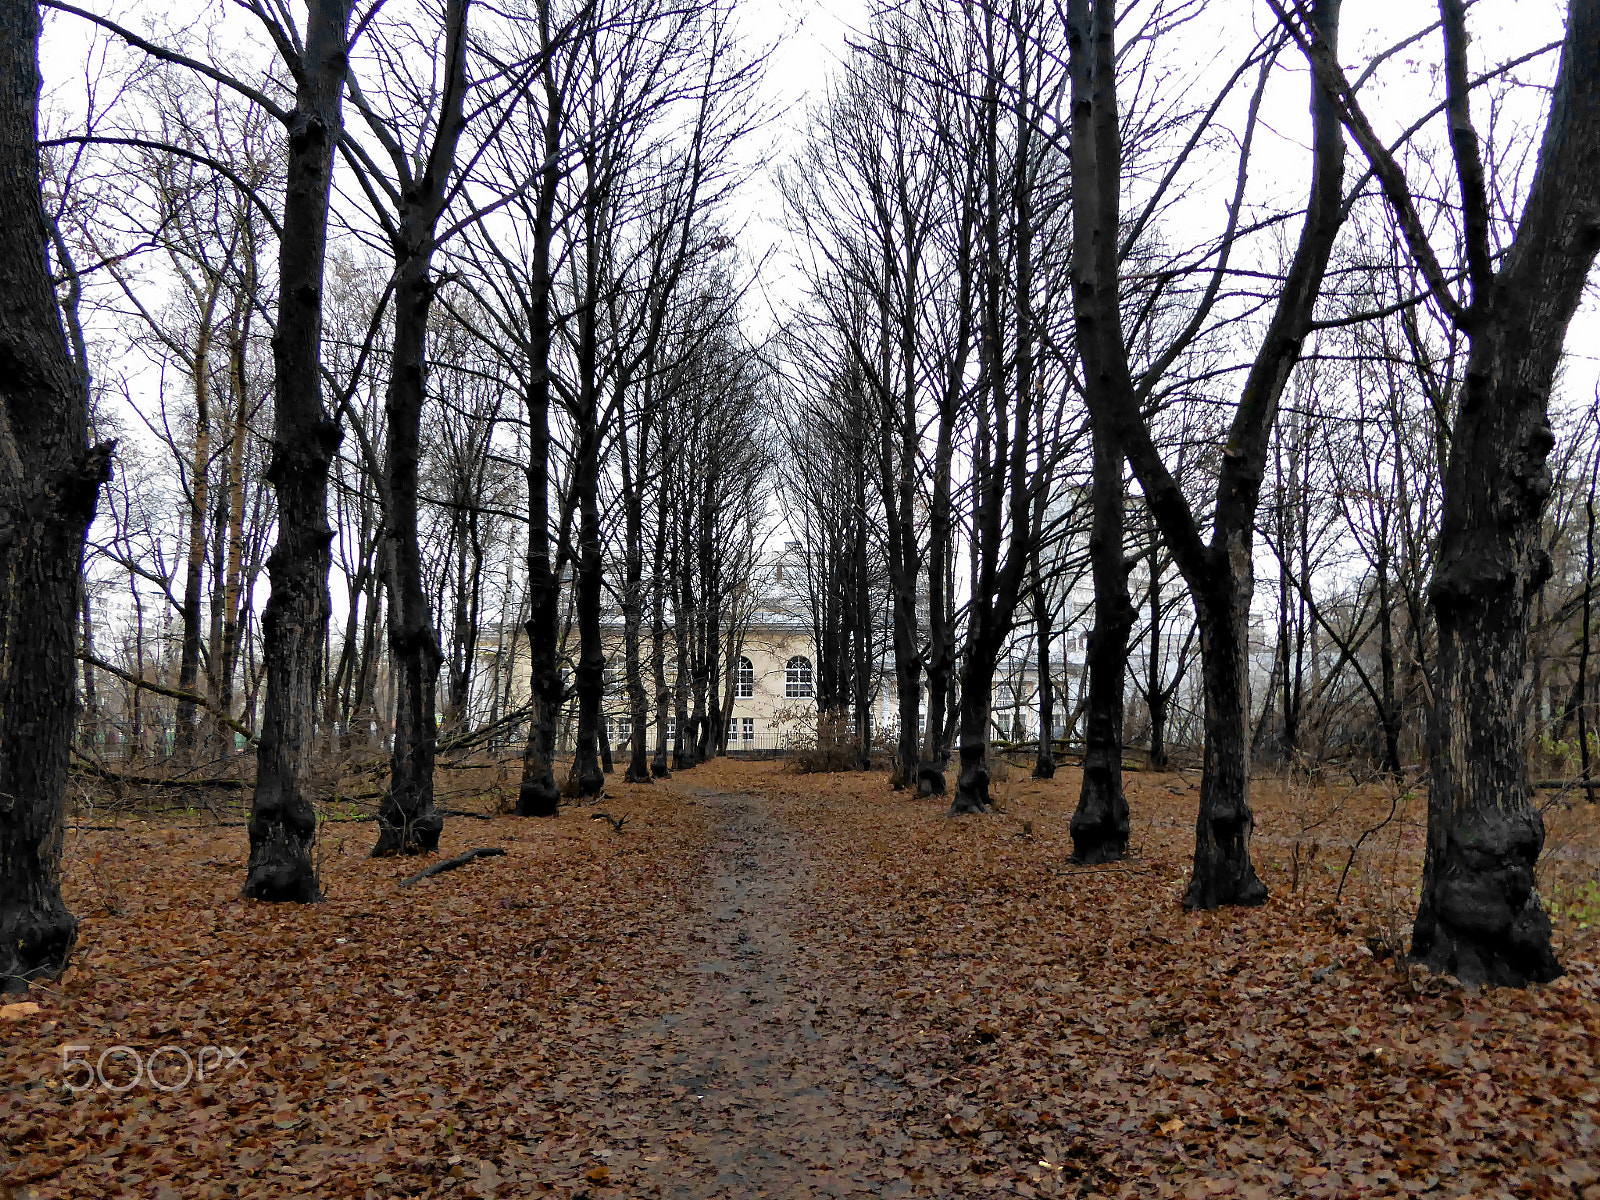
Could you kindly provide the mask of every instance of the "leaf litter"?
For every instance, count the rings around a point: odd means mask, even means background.
[[[1068,827],[1078,776],[1001,788],[1003,814],[949,821],[941,803],[889,791],[882,775],[794,776],[775,764],[717,761],[648,788],[608,783],[621,833],[574,808],[555,821],[448,822],[441,858],[488,843],[507,852],[400,890],[416,863],[366,860],[366,827],[329,827],[323,905],[271,907],[237,899],[244,832],[144,822],[78,834],[68,853],[67,896],[84,921],[75,967],[0,1026],[0,1182],[19,1196],[774,1196],[1573,1196],[1600,1200],[1600,1019],[1592,938],[1570,921],[1558,925],[1568,977],[1527,991],[1469,992],[1383,957],[1396,876],[1360,864],[1332,904],[1343,853],[1379,802],[1354,798],[1308,833],[1305,798],[1260,789],[1256,860],[1275,897],[1263,909],[1187,915],[1180,910],[1194,798],[1175,775],[1129,776],[1136,855],[1118,867],[1073,867]],[[181,1086],[68,1089],[61,1047],[94,1061],[107,1049],[230,1047],[241,1061]],[[1418,830],[1397,825],[1391,862],[1414,868]],[[115,1053],[103,1063],[109,1084],[126,1085],[132,1060]]]

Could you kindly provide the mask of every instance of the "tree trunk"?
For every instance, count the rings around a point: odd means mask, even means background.
[[[625,682],[630,716],[629,763],[625,777],[628,783],[651,783],[652,777],[648,762],[645,736],[649,717],[649,699],[645,687],[641,657],[643,609],[645,601],[643,585],[644,549],[642,477],[649,452],[648,426],[641,422],[637,448],[639,462],[636,469],[630,456],[627,423],[625,418],[617,434],[623,480],[625,578],[621,597],[624,622],[624,658]],[[652,386],[646,382],[647,397]]]
[[[1128,642],[1135,617],[1127,586],[1128,567],[1124,558],[1124,503],[1123,452],[1105,413],[1102,389],[1118,386],[1116,359],[1103,368],[1090,351],[1091,340],[1080,333],[1079,342],[1094,411],[1093,448],[1093,517],[1089,547],[1095,592],[1095,625],[1088,635],[1086,656],[1089,673],[1085,745],[1080,796],[1071,823],[1075,860],[1086,863],[1115,862],[1125,856],[1129,832],[1129,813],[1122,782],[1123,729]],[[1121,380],[1131,392],[1131,383],[1123,371]]]
[[[872,610],[870,594],[865,467],[863,462],[857,472],[856,502],[857,518],[854,540],[853,585],[855,593],[853,631],[853,697],[855,710],[856,752],[856,771],[870,771],[873,739],[870,685],[872,660]]]
[[[665,663],[667,635],[665,613],[668,580],[665,573],[668,530],[665,497],[665,484],[663,480],[657,524],[653,563],[651,629],[651,665],[656,705],[656,736],[655,749],[651,764],[651,775],[656,778],[670,777],[667,729],[672,696],[666,680]]]
[[[1177,671],[1170,685],[1164,681],[1162,667],[1162,565],[1158,544],[1152,543],[1150,556],[1148,597],[1149,601],[1150,623],[1146,701],[1150,718],[1148,761],[1151,770],[1164,770],[1167,765],[1166,741],[1165,736],[1169,701],[1182,673]]]
[[[673,699],[675,723],[672,770],[691,769],[697,762],[689,712],[692,670],[691,665],[694,606],[693,584],[689,576],[686,551],[681,532],[673,554],[673,573],[677,580],[674,592],[674,617],[672,630],[676,660],[673,688]]]
[[[529,510],[528,545],[528,643],[531,711],[516,813],[522,816],[553,817],[559,815],[560,791],[554,777],[557,729],[563,689],[560,668],[559,581],[551,559],[549,496],[551,361],[553,336],[551,260],[562,115],[561,97],[547,59],[544,70],[546,103],[543,133],[543,168],[540,174],[531,251],[526,398],[529,420],[529,456],[526,470]],[[541,5],[541,19],[548,25],[548,5]]]
[[[0,991],[22,991],[35,978],[58,975],[67,964],[78,926],[60,897],[59,868],[69,759],[76,713],[77,648],[83,546],[101,483],[109,477],[111,446],[87,447],[88,382],[69,355],[48,263],[37,148],[39,11],[33,0],[0,0],[0,214]]]
[[[266,688],[249,834],[251,848],[244,896],[269,901],[312,901],[321,895],[311,852],[316,833],[316,813],[301,784],[311,748],[329,607],[327,583],[332,535],[326,514],[329,466],[341,439],[341,429],[323,410],[320,352],[324,262],[333,155],[342,133],[342,96],[348,57],[349,0],[311,0],[306,14],[305,49],[298,65],[296,107],[288,130],[285,201],[279,265],[280,316],[273,344],[276,375],[273,454],[267,473],[277,496],[278,537],[267,566],[272,586],[263,617]]]
[[[210,449],[210,382],[211,304],[203,305],[194,352],[192,376],[196,405],[196,431],[190,470],[190,492],[188,540],[183,598],[181,612],[182,626],[178,689],[191,693],[197,692],[202,652],[201,627],[201,607],[208,520]],[[178,701],[176,716],[176,754],[191,758],[197,747],[199,708],[193,701]]]
[[[1052,632],[1048,596],[1038,577],[1036,551],[1035,558],[1036,565],[1034,587],[1035,622],[1037,649],[1037,665],[1036,672],[1039,702],[1039,725],[1037,755],[1033,775],[1034,779],[1052,779],[1055,773],[1053,734],[1054,718],[1054,690],[1050,659]]]
[[[597,754],[605,664],[601,640],[600,616],[603,568],[599,508],[599,433],[595,409],[588,407],[589,421],[578,431],[574,486],[576,490],[579,518],[579,541],[577,559],[577,617],[581,650],[574,678],[579,707],[575,755],[572,771],[577,794],[586,797],[597,796],[604,789],[604,773]]]
[[[951,467],[953,448],[954,404],[947,399],[942,408],[935,454],[934,485],[929,515],[928,576],[929,602],[929,649],[927,669],[928,711],[922,759],[918,766],[917,787],[922,795],[945,795],[949,742],[946,735],[947,697],[956,674],[954,622],[950,602],[950,577],[952,568]]]
[[[1382,703],[1379,718],[1383,741],[1384,769],[1397,784],[1402,776],[1400,750],[1401,714],[1396,692],[1395,647],[1394,643],[1389,561],[1388,531],[1386,521],[1380,527],[1376,569],[1378,587],[1381,689]]]
[[[1204,707],[1204,758],[1194,866],[1184,905],[1188,909],[1213,909],[1221,905],[1253,905],[1265,902],[1268,892],[1254,872],[1249,852],[1254,816],[1249,804],[1250,739],[1248,634],[1250,600],[1254,589],[1247,547],[1217,572],[1223,581],[1195,602],[1201,630]]]
[[[1535,865],[1544,843],[1544,826],[1529,783],[1527,763],[1529,616],[1552,567],[1542,544],[1541,522],[1552,484],[1546,458],[1554,440],[1547,418],[1548,398],[1569,326],[1600,245],[1600,178],[1592,166],[1600,154],[1600,1],[1574,0],[1537,169],[1517,233],[1498,273],[1493,271],[1476,137],[1466,106],[1466,37],[1464,11],[1458,4],[1443,4],[1451,139],[1468,205],[1466,231],[1473,300],[1461,318],[1470,337],[1470,352],[1444,480],[1442,524],[1430,597],[1438,631],[1427,854],[1412,947],[1413,958],[1467,982],[1518,986],[1562,973],[1550,944],[1551,926],[1535,889]]]
[[[1262,903],[1267,893],[1250,866],[1248,613],[1252,592],[1251,543],[1272,429],[1282,394],[1309,332],[1327,263],[1343,219],[1344,142],[1338,111],[1316,85],[1312,88],[1312,182],[1304,226],[1228,431],[1217,483],[1212,538],[1207,545],[1187,497],[1163,460],[1142,414],[1142,393],[1123,394],[1110,409],[1151,513],[1194,597],[1201,628],[1206,747],[1193,876],[1184,904],[1189,908]],[[1097,320],[1121,333],[1118,237],[1122,178],[1116,90],[1115,4],[1109,0],[1071,0],[1068,19],[1072,66],[1075,245],[1093,247]],[[1307,16],[1319,44],[1337,55],[1339,0],[1312,0]],[[1166,351],[1169,363],[1185,346],[1182,337]],[[1165,364],[1156,364],[1144,386],[1154,386]]]
[[[437,684],[442,655],[425,586],[418,534],[418,502],[421,420],[426,378],[426,330],[435,283],[429,278],[429,255],[417,253],[400,266],[394,292],[394,348],[386,408],[384,538],[391,575],[388,632],[391,670],[395,673],[397,692],[389,785],[378,811],[379,837],[371,853],[374,858],[435,852],[444,823],[433,799],[437,735]]]
[[[1579,657],[1574,692],[1577,702],[1577,712],[1581,778],[1584,782],[1587,800],[1592,805],[1597,801],[1591,758],[1592,753],[1589,741],[1589,670],[1592,635],[1592,614],[1596,577],[1596,509],[1597,491],[1600,487],[1600,436],[1591,442],[1590,478],[1585,510],[1586,520],[1584,583],[1580,621],[1580,638]],[[1600,405],[1593,411],[1600,416]]]
[[[230,368],[235,404],[231,422],[226,506],[226,553],[221,600],[222,611],[220,649],[214,653],[215,691],[219,712],[232,716],[240,636],[239,620],[244,544],[244,457],[252,411],[249,407],[244,355],[252,310],[250,304],[243,304],[230,345]],[[218,734],[232,750],[235,734],[222,726]],[[253,296],[255,276],[252,257],[246,293]]]
[[[389,632],[392,670],[397,673],[398,692],[389,786],[378,813],[379,836],[372,857],[435,852],[444,822],[432,799],[437,739],[437,681],[443,658],[425,582],[418,531],[418,504],[421,421],[426,389],[428,317],[438,284],[431,274],[437,227],[454,173],[456,147],[464,124],[465,62],[469,0],[448,0],[445,6],[445,71],[434,139],[417,179],[417,166],[401,155],[394,162],[401,183],[395,240],[394,339],[386,406],[385,531],[393,574]]]
[[[989,812],[989,774],[988,765],[989,733],[994,670],[994,655],[972,651],[965,657],[961,674],[959,700],[959,726],[960,767],[956,791],[949,812],[951,816]]]

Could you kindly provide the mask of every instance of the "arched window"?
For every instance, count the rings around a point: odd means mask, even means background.
[[[746,656],[740,656],[738,664],[735,693],[736,698],[748,698],[753,697],[754,683],[754,670],[752,662]]]
[[[796,656],[789,659],[786,666],[785,694],[787,698],[808,698],[813,696],[813,672],[810,660],[802,656]]]

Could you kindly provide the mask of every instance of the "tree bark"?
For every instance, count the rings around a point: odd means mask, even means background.
[[[197,691],[202,651],[201,632],[201,605],[208,518],[211,419],[210,414],[210,346],[212,339],[212,314],[218,287],[212,283],[210,303],[202,303],[191,371],[196,405],[196,429],[190,469],[190,490],[188,541],[182,609],[182,634],[178,688],[185,691]],[[181,700],[177,706],[175,752],[182,757],[192,756],[197,746],[199,710],[194,703]]]
[[[323,409],[320,359],[324,262],[333,155],[342,133],[342,98],[347,67],[350,0],[311,0],[306,14],[305,49],[298,62],[296,104],[289,123],[279,275],[279,321],[273,342],[276,379],[273,452],[267,474],[277,497],[278,538],[267,565],[272,589],[263,616],[266,689],[249,834],[251,849],[243,895],[260,900],[308,902],[321,897],[311,850],[316,834],[316,812],[303,790],[303,773],[311,750],[329,607],[327,583],[332,535],[326,514],[329,466],[342,434]]]
[[[656,706],[656,736],[654,753],[651,763],[651,773],[654,778],[670,778],[667,729],[672,700],[672,691],[667,684],[665,666],[667,630],[665,616],[668,582],[666,575],[668,528],[665,478],[660,485],[654,548],[651,602],[651,666]]]
[[[1432,715],[1428,844],[1412,946],[1413,958],[1467,982],[1519,986],[1561,974],[1550,943],[1550,924],[1535,890],[1535,868],[1545,833],[1529,781],[1525,747],[1529,713],[1529,616],[1553,567],[1541,539],[1541,520],[1550,492],[1548,399],[1568,329],[1600,245],[1600,61],[1600,0],[1573,0],[1538,161],[1517,230],[1497,272],[1490,237],[1491,205],[1470,107],[1466,7],[1462,0],[1440,0],[1448,129],[1461,204],[1461,246],[1470,300],[1464,304],[1446,278],[1415,209],[1405,174],[1368,126],[1331,46],[1299,38],[1324,96],[1365,151],[1433,299],[1470,341],[1468,361],[1449,443],[1434,575],[1429,596],[1438,636]]]
[[[378,812],[379,836],[371,857],[433,853],[437,848],[444,821],[433,802],[437,740],[437,682],[443,657],[426,588],[418,532],[418,502],[422,412],[426,393],[428,318],[438,285],[431,272],[437,228],[455,171],[456,148],[464,125],[469,0],[450,0],[445,6],[445,73],[435,135],[419,179],[405,156],[396,155],[395,167],[401,183],[396,235],[393,299],[394,341],[386,402],[385,507],[384,534],[392,573],[389,637],[392,670],[397,674],[397,702],[389,785]]]
[[[1108,356],[1098,341],[1113,329],[1120,344],[1120,327],[1104,321],[1093,307],[1099,283],[1090,273],[1093,255],[1079,252],[1073,261],[1084,265],[1076,274],[1080,313],[1079,352],[1083,359],[1093,427],[1093,517],[1089,547],[1095,594],[1095,624],[1087,639],[1088,689],[1085,744],[1079,800],[1070,825],[1075,860],[1086,863],[1118,862],[1126,854],[1130,821],[1122,780],[1123,730],[1128,643],[1135,616],[1127,585],[1128,570],[1124,555],[1124,484],[1122,447],[1111,426],[1107,405],[1119,402],[1108,394],[1111,388],[1133,389],[1118,344]]]
[[[1206,748],[1193,873],[1184,904],[1190,909],[1263,902],[1267,893],[1250,866],[1249,737],[1248,612],[1253,592],[1252,537],[1271,432],[1283,390],[1307,337],[1333,244],[1344,217],[1342,186],[1345,148],[1337,111],[1316,85],[1312,94],[1313,154],[1310,195],[1300,238],[1245,385],[1223,448],[1210,544],[1205,543],[1190,503],[1163,460],[1142,414],[1142,390],[1110,409],[1150,511],[1194,597],[1201,633]],[[1074,202],[1075,237],[1093,236],[1099,287],[1120,295],[1118,251],[1121,166],[1115,83],[1115,0],[1072,0],[1068,21],[1073,60]],[[1339,0],[1312,0],[1308,17],[1316,39],[1336,56]],[[1102,306],[1103,320],[1121,322],[1115,302]],[[1145,389],[1154,384],[1165,364],[1159,361],[1145,377]],[[1185,342],[1180,339],[1166,354],[1177,355]]]
[[[557,729],[563,689],[559,663],[560,632],[559,582],[551,557],[549,496],[550,482],[550,446],[551,356],[554,334],[551,255],[554,232],[563,105],[548,54],[543,70],[546,107],[531,253],[526,395],[529,424],[529,447],[526,474],[529,510],[528,545],[528,614],[527,623],[531,711],[516,813],[522,816],[554,817],[559,815],[560,791],[554,776]],[[540,3],[541,43],[547,51],[550,37],[548,3]]]
[[[88,447],[88,381],[70,357],[46,255],[47,232],[41,197],[37,147],[39,10],[34,0],[0,0],[0,395],[0,991],[23,991],[34,978],[56,976],[67,965],[78,925],[60,897],[59,868],[68,767],[76,713],[77,648],[83,545],[101,483],[109,477],[111,445]]]
[[[1600,244],[1600,43],[1600,1],[1574,0],[1535,177],[1516,236],[1499,272],[1489,274],[1486,233],[1469,236],[1469,268],[1475,275],[1467,323],[1471,345],[1446,471],[1436,569],[1430,596],[1439,636],[1433,720],[1428,840],[1421,898],[1413,932],[1412,957],[1467,982],[1517,986],[1551,979],[1563,972],[1550,945],[1550,923],[1535,890],[1535,865],[1544,843],[1543,820],[1534,802],[1524,749],[1530,698],[1526,682],[1530,611],[1553,568],[1542,545],[1541,520],[1552,485],[1546,458],[1554,442],[1547,416],[1548,398],[1567,332]],[[1441,3],[1446,20],[1447,90],[1452,106],[1465,106],[1465,30],[1460,5]],[[1451,127],[1463,189],[1472,195],[1476,140],[1470,124],[1452,116]]]
[[[1037,659],[1036,678],[1039,702],[1039,724],[1037,753],[1033,775],[1034,779],[1049,779],[1054,777],[1056,766],[1054,756],[1053,728],[1054,724],[1054,690],[1050,659],[1052,636],[1052,626],[1047,592],[1040,578],[1038,566],[1038,551],[1036,547],[1033,594]]]

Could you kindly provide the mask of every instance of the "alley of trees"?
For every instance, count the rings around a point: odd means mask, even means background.
[[[1532,18],[1508,0],[1441,0],[1383,16],[1334,0],[885,0],[873,4],[798,122],[767,99],[773,35],[733,0],[332,0],[124,12],[82,0],[0,0],[0,977],[14,990],[63,969],[76,934],[57,882],[69,779],[226,788],[250,796],[247,898],[316,901],[318,820],[341,770],[378,780],[373,856],[433,854],[448,816],[434,794],[441,760],[482,753],[514,763],[517,815],[549,818],[617,775],[644,783],[725,753],[739,661],[754,617],[786,587],[810,626],[815,686],[803,719],[824,765],[873,771],[959,816],[987,811],[995,754],[1025,748],[1042,778],[1070,754],[1084,773],[1071,835],[1079,862],[1120,860],[1140,817],[1123,795],[1124,761],[1190,756],[1202,767],[1187,908],[1263,903],[1251,855],[1251,770],[1337,769],[1428,789],[1427,852],[1410,953],[1463,981],[1521,985],[1561,974],[1535,880],[1545,835],[1535,785],[1564,780],[1593,803],[1600,673],[1595,653],[1600,425],[1583,302],[1600,240],[1600,0],[1572,0]],[[782,548],[802,579],[774,578]]]

